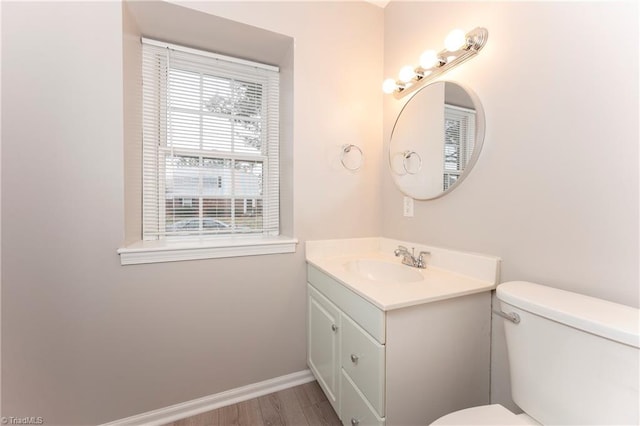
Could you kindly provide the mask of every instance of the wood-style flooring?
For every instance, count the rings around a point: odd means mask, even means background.
[[[343,426],[318,384],[314,381],[257,398],[170,423],[165,426]]]

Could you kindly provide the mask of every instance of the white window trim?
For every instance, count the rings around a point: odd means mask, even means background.
[[[297,238],[282,235],[272,236],[263,234],[241,235],[230,235],[223,237],[197,236],[156,240],[141,240],[121,248],[117,249],[121,265],[131,265],[180,261],[276,254],[295,253],[298,242]],[[273,70],[277,70],[277,67],[206,52],[210,57],[228,60]],[[183,47],[162,43],[166,47],[188,49]]]
[[[116,250],[120,257],[121,265],[129,265],[180,261],[209,259],[259,255],[294,253],[298,242],[296,238],[281,236],[268,237],[264,236],[236,236],[223,239],[187,238],[180,240],[170,240],[140,241]]]

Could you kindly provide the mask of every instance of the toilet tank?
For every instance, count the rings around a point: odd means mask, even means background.
[[[510,370],[513,401],[526,413],[541,424],[601,425],[640,424],[639,391],[640,355],[639,346],[640,310],[631,307],[532,283],[519,281],[500,284],[496,291],[503,312],[519,314],[520,323],[504,320]]]

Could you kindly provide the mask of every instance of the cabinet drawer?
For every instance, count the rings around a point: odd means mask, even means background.
[[[344,312],[352,318],[377,340],[381,343],[385,344],[385,316],[384,312],[366,300],[349,289],[343,284],[311,265],[308,265],[308,282],[340,308]]]
[[[384,392],[385,386],[385,346],[381,345],[363,329],[347,316],[343,316],[341,322],[342,326],[341,343],[341,364],[343,368],[379,415],[384,418],[385,413],[384,406],[385,396]]]
[[[342,404],[341,419],[344,426],[384,426],[385,421],[377,415],[374,409],[369,404],[366,399],[357,388],[349,376],[342,369],[341,386]]]

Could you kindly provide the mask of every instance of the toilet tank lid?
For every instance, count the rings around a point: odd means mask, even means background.
[[[640,310],[632,307],[580,294],[523,281],[514,281],[501,284],[497,287],[497,296],[500,300],[513,306],[532,313],[567,325],[575,328],[638,348],[640,344]]]

